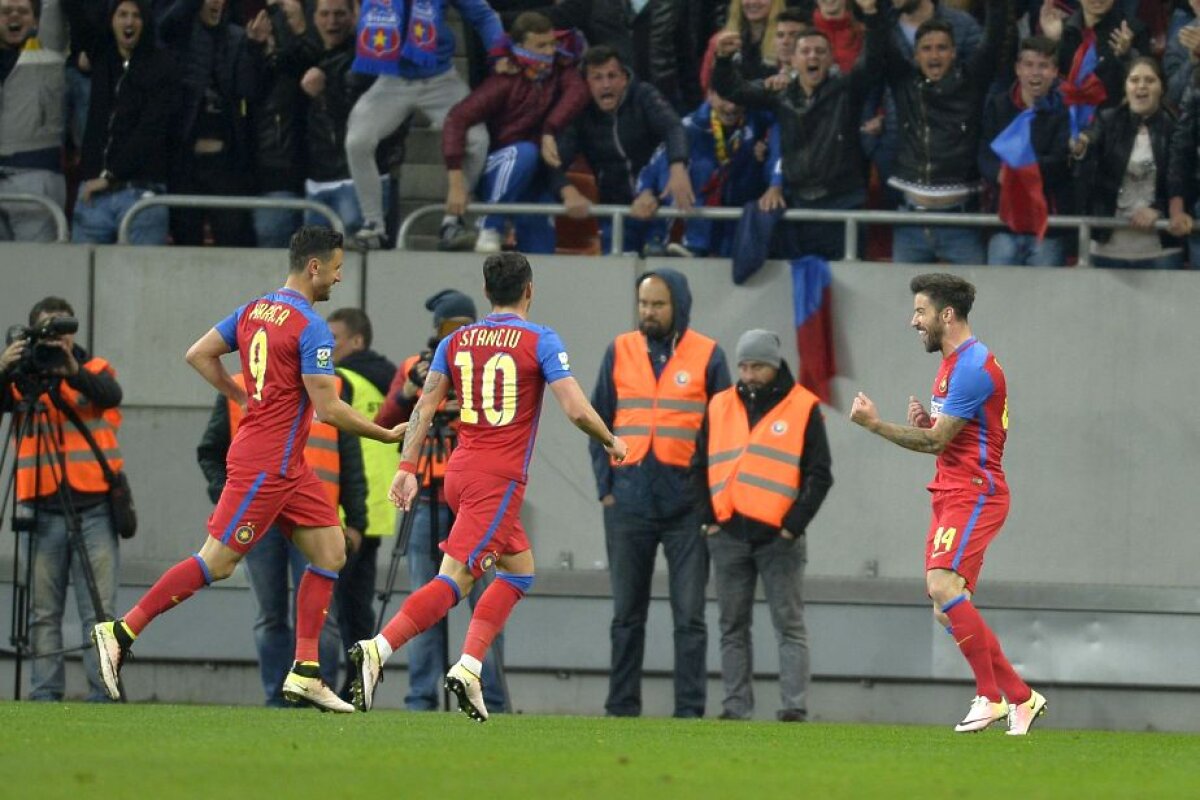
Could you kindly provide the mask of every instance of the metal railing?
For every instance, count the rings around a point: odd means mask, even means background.
[[[860,226],[866,224],[899,225],[926,227],[1006,227],[995,214],[924,211],[846,210],[789,209],[783,215],[783,220],[845,223],[844,235],[845,249],[843,259],[847,261],[859,260],[858,234]],[[1079,267],[1091,267],[1090,241],[1093,229],[1129,227],[1129,221],[1120,219],[1076,216],[1050,216],[1048,228],[1073,228],[1077,230]],[[514,203],[472,203],[466,211],[478,214],[499,214],[559,216],[567,215],[565,206],[560,204]],[[619,255],[624,252],[625,217],[631,216],[629,206],[596,204],[590,207],[588,217],[610,219],[612,224],[610,254]],[[739,220],[743,213],[742,208],[705,206],[686,212],[670,207],[660,207],[655,214],[659,219],[702,218],[721,220]],[[426,205],[413,210],[404,220],[397,235],[399,249],[407,249],[407,237],[418,219],[425,216],[444,213],[443,205]],[[1155,226],[1157,230],[1167,230],[1167,220],[1159,220]]]
[[[136,215],[146,209],[156,206],[165,206],[179,208],[255,209],[286,209],[302,211],[312,211],[325,217],[336,231],[344,232],[344,221],[329,205],[305,198],[272,198],[248,196],[218,196],[162,194],[145,196],[132,205],[122,218],[118,231],[117,244],[128,244],[131,222]]]
[[[7,203],[19,203],[40,205],[49,213],[54,220],[56,229],[56,241],[60,243],[69,242],[69,226],[64,210],[55,202],[46,196],[29,193],[0,193],[0,204]]]

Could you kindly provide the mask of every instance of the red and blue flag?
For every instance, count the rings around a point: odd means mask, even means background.
[[[1036,113],[1033,108],[1027,108],[1019,113],[1012,121],[991,143],[991,148],[1001,161],[998,212],[1000,218],[1014,233],[1036,235],[1039,241],[1045,236],[1049,213],[1043,187],[1043,180],[1032,142],[1032,126]]]
[[[833,335],[831,293],[832,271],[828,261],[817,256],[806,256],[791,261],[794,312],[796,325],[797,347],[800,359],[798,381],[826,403],[831,403],[831,381],[836,372]]]
[[[1094,29],[1085,27],[1080,45],[1074,55],[1070,72],[1060,88],[1064,102],[1069,108],[1072,141],[1091,125],[1097,107],[1107,100],[1107,90],[1095,72],[1098,60]]]

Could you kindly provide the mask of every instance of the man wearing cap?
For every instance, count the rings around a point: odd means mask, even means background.
[[[702,717],[705,709],[707,632],[704,613],[709,558],[700,530],[705,493],[690,466],[708,399],[730,385],[726,356],[714,340],[689,328],[691,296],[685,276],[671,269],[644,273],[637,281],[639,329],[619,335],[606,351],[591,402],[601,417],[628,445],[627,459],[615,465],[600,446],[591,447],[593,467],[603,509],[614,606],[611,628],[612,662],[606,712],[612,716],[636,716],[641,714],[641,678],[652,575],[658,546],[662,545],[668,566],[670,603],[673,617],[675,717]]]
[[[439,408],[430,427],[417,467],[422,490],[413,510],[414,518],[407,552],[411,588],[423,586],[437,575],[442,554],[436,545],[449,534],[452,522],[450,511],[442,491],[442,480],[456,440],[459,406],[458,398],[451,394]],[[424,307],[432,312],[434,331],[424,350],[405,359],[396,373],[376,421],[395,419],[395,424],[409,420],[425,382],[433,354],[441,340],[463,326],[476,321],[476,305],[470,296],[452,289],[445,289],[428,298]],[[441,685],[449,666],[446,662],[446,631],[444,625],[437,625],[413,639],[407,644],[410,690],[404,701],[408,710],[433,711],[440,707]],[[489,711],[508,711],[506,685],[502,675],[503,634],[499,634],[484,660],[482,681],[485,704]],[[484,579],[477,581],[468,599],[472,610],[492,577],[489,573]]]
[[[724,698],[721,719],[749,719],[753,713],[751,625],[756,584],[760,575],[778,640],[781,706],[776,719],[787,722],[805,722],[810,669],[801,589],[806,558],[806,530],[832,485],[831,462],[824,421],[817,397],[796,382],[781,354],[779,336],[766,330],[749,330],[740,337],[736,351],[738,383],[712,397],[697,444],[694,466],[698,474],[705,477],[711,501],[703,527],[713,566],[718,601]]]

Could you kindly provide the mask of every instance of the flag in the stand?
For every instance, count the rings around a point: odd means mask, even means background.
[[[1043,180],[1033,147],[1031,126],[1035,117],[1035,109],[1029,108],[1019,113],[1013,120],[991,143],[991,148],[1001,161],[999,206],[998,213],[1001,220],[1015,233],[1036,235],[1039,241],[1045,236],[1049,212],[1043,189]]]
[[[814,393],[825,403],[831,402],[831,379],[837,373],[833,340],[831,297],[832,272],[828,261],[815,255],[791,260],[794,311],[796,326],[797,346],[800,358],[799,383]]]
[[[1063,99],[1069,110],[1071,139],[1075,139],[1091,125],[1097,107],[1107,100],[1107,90],[1095,72],[1098,59],[1096,49],[1095,34],[1093,28],[1085,28],[1080,46],[1074,55],[1071,68],[1066,79],[1060,86]]]

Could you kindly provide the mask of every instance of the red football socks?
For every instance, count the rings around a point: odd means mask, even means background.
[[[972,669],[976,682],[976,694],[987,698],[993,702],[1000,702],[1001,694],[993,669],[991,641],[994,636],[973,604],[964,595],[950,602],[943,611],[951,621],[953,638]]]
[[[504,626],[513,608],[524,597],[524,593],[506,581],[497,578],[486,588],[475,607],[464,642],[463,653],[479,660],[483,661],[491,644]]]
[[[295,661],[300,662],[317,662],[319,637],[325,622],[336,579],[323,571],[316,571],[310,566],[303,574],[297,594],[296,605],[296,640]]]
[[[988,628],[989,648],[994,676],[999,687],[1011,704],[1020,704],[1028,701],[1032,693],[1030,687],[1021,679],[1004,654],[1001,648],[997,636]]]
[[[410,595],[400,609],[384,627],[381,632],[393,650],[399,649],[402,645],[441,620],[458,601],[459,597],[457,590],[451,583],[440,577],[436,577]]]
[[[133,636],[137,636],[155,617],[187,599],[196,591],[210,582],[205,566],[198,556],[192,556],[178,563],[165,572],[158,580],[121,620]]]

